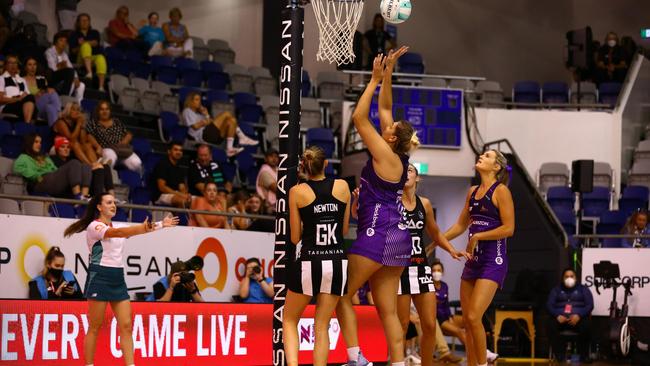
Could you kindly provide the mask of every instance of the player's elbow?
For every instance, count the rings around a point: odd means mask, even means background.
[[[512,237],[514,234],[515,227],[514,223],[512,224],[510,224],[504,225],[505,233],[506,237]]]

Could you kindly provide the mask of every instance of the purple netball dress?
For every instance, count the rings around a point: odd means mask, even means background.
[[[438,322],[441,324],[448,320],[452,317],[448,297],[448,285],[444,281],[440,281],[440,288],[435,290],[436,297],[437,317]]]
[[[508,260],[506,249],[506,238],[497,240],[479,241],[474,251],[472,260],[466,262],[461,278],[466,280],[479,279],[487,279],[495,281],[502,289],[507,272]],[[478,187],[472,193],[469,204],[470,219],[469,234],[470,237],[477,233],[492,230],[502,225],[498,209],[491,200],[495,190],[500,183],[496,182],[489,188],[484,197],[478,200],[475,197]]]
[[[411,237],[407,228],[406,213],[401,200],[404,185],[407,178],[408,156],[399,156],[404,170],[399,182],[394,183],[385,181],[376,174],[371,159],[369,159],[361,174],[360,195],[359,200],[357,238],[347,253],[360,255],[387,266],[406,266],[410,263],[411,251]]]

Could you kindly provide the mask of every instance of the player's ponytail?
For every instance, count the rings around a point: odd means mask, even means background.
[[[98,218],[99,214],[97,207],[102,201],[104,196],[111,194],[109,193],[103,193],[93,197],[88,204],[83,217],[66,228],[64,232],[64,236],[68,237],[76,233],[84,231],[91,222]]]
[[[396,126],[395,132],[395,136],[397,139],[393,148],[394,152],[398,154],[407,154],[418,147],[420,143],[419,139],[415,130],[412,126],[408,121],[402,120]]]
[[[325,154],[322,148],[315,146],[309,146],[303,153],[301,159],[300,166],[300,170],[305,179],[316,176],[322,174],[325,166]]]
[[[496,174],[496,179],[501,183],[507,186],[510,180],[510,169],[511,169],[508,165],[507,159],[500,151],[496,150],[492,150],[495,154],[495,158],[496,164],[500,166],[500,170]]]

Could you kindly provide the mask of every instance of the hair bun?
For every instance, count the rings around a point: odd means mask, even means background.
[[[410,144],[411,142],[411,150],[418,148],[420,145],[420,141],[418,135],[417,137],[417,132],[414,132],[411,137]]]

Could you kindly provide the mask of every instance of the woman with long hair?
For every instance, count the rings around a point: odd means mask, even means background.
[[[648,224],[648,212],[643,209],[639,209],[630,216],[627,221],[621,232],[622,234],[633,235],[647,235],[649,231]],[[650,247],[650,239],[638,237],[636,238],[625,238],[621,240],[621,247],[638,248]]]
[[[28,57],[25,62],[23,77],[25,80],[29,91],[35,98],[38,118],[46,118],[49,127],[54,125],[61,109],[61,101],[55,89],[49,87],[48,82],[45,76],[41,74],[37,60],[33,57]]]
[[[298,352],[299,346],[297,328],[298,322],[305,308],[314,296],[317,302],[314,323],[315,334],[314,365],[327,365],[329,346],[329,325],[332,314],[339,300],[347,291],[347,261],[344,248],[344,235],[348,232],[350,193],[346,180],[327,178],[323,170],[327,164],[323,150],[315,145],[304,151],[301,160],[300,170],[307,179],[306,182],[292,187],[289,193],[289,207],[291,234],[291,240],[293,244],[303,243],[297,248],[295,268],[300,272],[300,276],[293,276],[289,282],[283,318],[283,326],[285,349],[288,365],[298,366]]]
[[[58,300],[83,299],[83,295],[77,280],[72,272],[65,269],[65,256],[58,246],[53,246],[47,251],[44,261],[44,267],[41,273],[29,282],[29,299],[48,300]]]
[[[81,106],[76,102],[67,102],[57,120],[51,128],[58,135],[67,138],[70,143],[70,147],[74,153],[75,157],[84,163],[90,165],[98,161],[102,156],[102,148],[97,141],[88,134],[86,130],[86,119],[85,115],[82,111]]]
[[[110,304],[118,324],[120,335],[120,346],[123,353],[125,365],[129,366],[134,364],[132,330],[131,307],[124,277],[124,266],[123,261],[125,240],[130,237],[177,225],[178,217],[167,216],[161,221],[154,223],[148,222],[148,218],[141,224],[132,226],[111,222],[117,211],[114,195],[103,193],[92,198],[83,217],[66,228],[64,233],[65,237],[85,231],[87,245],[90,252],[90,260],[84,292],[89,304],[88,313],[89,328],[84,341],[84,357],[86,365],[93,365],[97,338],[103,322],[106,306]]]
[[[402,272],[398,291],[397,310],[404,334],[406,337],[411,313],[411,301],[413,301],[419,317],[422,331],[420,342],[420,354],[423,366],[433,365],[433,356],[436,338],[436,313],[430,310],[436,307],[436,298],[431,268],[428,264],[424,243],[424,229],[432,240],[431,246],[437,245],[446,250],[455,259],[460,259],[464,254],[459,252],[447,241],[438,227],[434,218],[432,204],[427,198],[416,195],[416,189],[420,178],[417,169],[413,164],[408,164],[407,177],[402,197],[402,201],[407,217],[407,227],[411,235],[412,245],[410,263]],[[416,355],[410,355],[412,359]]]
[[[507,272],[508,261],[505,240],[513,235],[515,227],[514,205],[511,193],[507,186],[509,179],[507,160],[503,154],[496,150],[488,150],[480,156],[474,168],[479,174],[482,181],[479,185],[471,187],[467,195],[465,205],[457,221],[444,235],[449,241],[459,236],[469,228],[469,240],[466,250],[472,258],[466,262],[461,278],[460,296],[464,322],[467,328],[466,344],[468,365],[487,365],[486,357],[487,351],[485,330],[482,323],[482,317],[490,304],[498,288],[503,286]]]
[[[95,72],[98,78],[98,84],[99,90],[104,91],[105,79],[107,71],[107,64],[106,59],[102,53],[101,38],[100,33],[96,30],[92,28],[90,15],[86,13],[80,13],[77,17],[75,25],[75,31],[70,34],[69,39],[69,45],[71,52],[72,59],[76,59],[76,63],[83,64],[86,71],[85,78],[93,80],[93,64],[95,67]]]
[[[397,313],[397,294],[399,279],[404,267],[410,263],[411,239],[406,225],[404,208],[401,202],[402,191],[407,177],[408,153],[419,144],[414,128],[406,121],[394,122],[392,114],[392,74],[394,66],[400,56],[407,52],[408,47],[403,47],[395,52],[391,52],[388,56],[378,55],[374,60],[371,80],[360,98],[352,117],[355,127],[372,155],[361,174],[357,237],[348,252],[349,267],[348,290],[347,296],[351,297],[365,282],[369,280],[377,310],[383,325],[389,348],[392,365],[404,365],[404,344],[402,328]],[[379,102],[380,134],[375,128],[369,117],[370,107],[375,90],[380,83]]]

